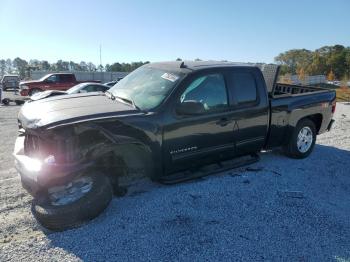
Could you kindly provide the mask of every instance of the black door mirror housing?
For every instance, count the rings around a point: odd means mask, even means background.
[[[189,100],[181,103],[176,107],[176,113],[180,115],[199,115],[204,113],[205,111],[204,105],[200,102],[193,100]]]

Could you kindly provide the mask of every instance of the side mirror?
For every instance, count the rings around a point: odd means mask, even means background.
[[[192,100],[187,100],[189,101],[185,101],[179,104],[176,109],[176,113],[180,115],[199,115],[204,113],[205,111],[204,105],[200,102]]]
[[[83,90],[83,89],[78,92],[80,93],[87,93],[87,90]]]

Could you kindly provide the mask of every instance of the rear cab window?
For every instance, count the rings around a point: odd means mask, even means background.
[[[243,105],[252,105],[258,103],[258,95],[257,84],[255,76],[251,71],[242,69],[243,70],[231,70],[228,74],[228,79],[230,90],[230,97],[234,105],[242,106]]]
[[[74,82],[73,77],[73,75],[69,74],[62,74],[60,75],[59,76],[59,80],[60,78],[59,82],[65,83],[70,82]]]

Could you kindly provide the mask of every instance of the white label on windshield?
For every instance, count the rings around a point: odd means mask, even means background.
[[[164,73],[161,77],[164,79],[168,80],[172,82],[175,82],[178,78],[179,77],[170,73]]]

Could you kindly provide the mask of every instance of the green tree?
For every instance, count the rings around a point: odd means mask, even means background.
[[[92,72],[97,70],[96,66],[91,62],[90,61],[87,65],[88,69],[88,71]]]
[[[303,49],[293,49],[280,54],[274,58],[276,62],[281,65],[281,74],[285,74],[289,73],[294,74],[298,74],[298,71],[302,69],[304,70],[305,74],[314,75],[320,74],[327,75],[332,70],[334,74],[334,79],[341,79],[345,75],[350,76],[350,47],[345,47],[341,45],[336,45],[332,46],[324,46],[314,51]]]
[[[41,67],[40,65],[41,69],[41,70],[45,70],[46,71],[50,69],[50,63],[49,65],[48,61],[44,60],[42,61],[41,62]]]
[[[350,79],[350,47],[348,47],[344,50],[345,56],[345,73],[348,79]]]
[[[330,51],[327,57],[326,64],[329,67],[333,69],[334,73],[336,78],[339,79],[345,74],[345,50],[344,46],[338,45],[336,45],[332,47],[331,46]]]
[[[6,72],[6,60],[2,59],[0,61],[0,77],[2,77]]]
[[[23,78],[25,77],[26,69],[27,65],[28,67],[28,63],[27,61],[22,59],[18,57],[13,60],[13,66],[17,71],[22,79]]]
[[[6,59],[6,70],[7,74],[11,74],[13,70],[13,66],[12,61],[11,59]]]
[[[308,68],[312,61],[312,51],[305,49],[293,49],[288,51],[287,51],[278,55],[275,59],[276,62],[281,65],[284,66],[284,71],[288,71],[285,73],[297,74],[297,71],[301,69],[301,68],[306,69]]]
[[[81,61],[79,64],[80,67],[82,71],[88,71],[88,66],[86,62],[85,61]]]

